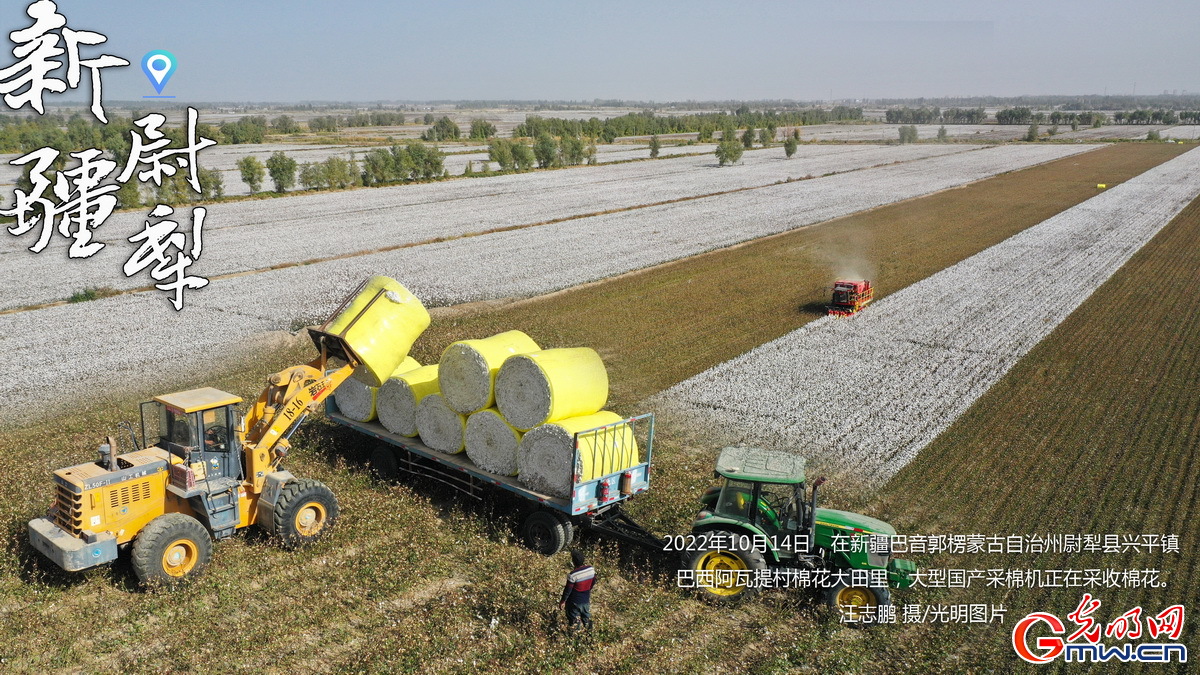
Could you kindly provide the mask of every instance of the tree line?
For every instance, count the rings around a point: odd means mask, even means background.
[[[890,108],[884,112],[886,122],[894,124],[929,124],[934,123],[963,124],[981,124],[987,120],[987,112],[982,108],[948,108],[944,110],[936,106],[928,107],[923,106],[915,108],[906,107]]]
[[[791,111],[753,110],[744,105],[731,113],[725,112],[659,116],[650,110],[601,120],[595,117],[585,120],[530,116],[513,130],[513,137],[535,138],[544,132],[556,137],[597,138],[607,143],[624,136],[645,136],[678,133],[699,133],[701,140],[711,139],[717,131],[753,128],[767,128],[772,130],[782,127],[826,123],[824,122],[862,119],[862,108],[837,106],[829,110],[817,108]]]

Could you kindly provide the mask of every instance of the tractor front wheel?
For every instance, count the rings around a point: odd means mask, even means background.
[[[712,531],[698,534],[698,538],[707,537],[708,547],[687,553],[685,557],[686,567],[691,570],[695,590],[698,595],[708,601],[720,604],[736,604],[757,594],[756,577],[768,568],[764,553],[742,546],[750,539],[742,534],[729,531]]]
[[[875,620],[878,615],[878,607],[891,605],[889,588],[883,587],[851,586],[843,582],[839,582],[825,591],[825,601],[827,605],[837,610],[845,622],[857,625],[864,625]]]
[[[212,543],[208,532],[202,524],[194,518],[180,513],[171,513],[159,516],[151,521],[137,537],[134,543],[131,558],[132,565],[139,582],[143,586],[161,585],[173,586],[196,577],[211,559]]]
[[[274,532],[280,539],[285,548],[295,548],[315,541],[323,536],[334,524],[338,516],[338,503],[332,491],[324,484],[315,480],[303,479],[286,484],[276,502],[273,518]]]

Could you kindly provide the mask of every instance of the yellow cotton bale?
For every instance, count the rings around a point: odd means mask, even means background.
[[[581,481],[589,481],[611,473],[615,473],[638,463],[639,455],[633,429],[628,425],[620,425],[580,436],[578,465],[573,465],[574,449],[574,437],[576,433],[619,422],[624,418],[612,412],[602,411],[594,414],[566,419],[536,427],[525,433],[518,450],[518,463],[519,481],[531,489],[554,496],[567,498],[571,496],[574,475],[578,474]]]
[[[376,403],[378,421],[389,431],[402,436],[413,437],[417,436],[416,412],[419,404],[426,396],[438,393],[438,365],[434,364],[418,368],[399,374],[395,374],[379,388]]]
[[[368,384],[372,376],[361,367],[356,368],[352,377],[346,379],[334,393],[335,401],[342,414],[354,420],[362,422],[369,422],[377,418],[378,412],[378,399],[380,388]],[[406,357],[393,374],[393,376],[421,367],[419,363],[411,357]]]
[[[527,430],[544,423],[591,414],[601,410],[608,399],[608,376],[602,359],[595,350],[588,348],[562,348],[544,350],[508,357],[496,375],[495,388],[496,407],[508,422],[518,429]]]
[[[465,340],[453,343],[445,350],[439,363],[439,388],[448,405],[458,413],[469,414],[491,407],[494,401],[493,388],[496,373],[507,358],[515,354],[521,354],[540,350],[539,346],[526,334],[515,330],[498,334],[488,338]]]
[[[431,449],[446,454],[456,454],[464,451],[466,417],[457,413],[448,406],[440,394],[430,394],[422,399],[416,409],[416,423],[421,441]]]
[[[479,468],[492,473],[511,476],[517,474],[517,453],[523,433],[507,423],[495,408],[490,408],[471,414],[467,421],[465,433],[466,454]]]
[[[347,304],[344,310],[326,324],[323,331],[343,338],[361,361],[362,380],[372,386],[380,386],[401,364],[416,340],[430,323],[430,315],[418,299],[402,285],[387,276],[375,276],[368,280],[361,292]]]

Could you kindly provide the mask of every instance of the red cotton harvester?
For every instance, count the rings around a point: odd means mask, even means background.
[[[832,303],[827,307],[828,315],[836,317],[846,317],[851,316],[861,310],[873,300],[874,289],[870,281],[838,280],[834,285],[832,291]]]

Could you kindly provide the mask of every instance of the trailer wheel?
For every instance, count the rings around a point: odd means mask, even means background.
[[[131,557],[132,565],[139,582],[143,587],[155,585],[174,586],[189,580],[200,574],[211,558],[212,542],[208,532],[202,524],[194,518],[180,513],[171,513],[159,516],[151,521],[136,538]]]
[[[537,510],[528,515],[523,523],[522,530],[526,545],[531,549],[545,555],[553,555],[563,550],[569,543],[563,524],[555,514],[546,510]]]
[[[389,448],[380,446],[376,448],[372,453],[369,466],[372,473],[376,478],[383,481],[390,482],[397,480],[399,476],[399,464],[397,460],[395,452]]]
[[[324,484],[316,480],[302,479],[287,484],[283,489],[276,503],[273,520],[275,533],[281,540],[284,547],[291,549],[307,544],[320,538],[331,528],[338,516],[338,503],[332,491]]]
[[[696,593],[705,600],[719,604],[736,604],[755,595],[759,589],[753,583],[758,573],[767,569],[766,557],[760,552],[739,546],[747,539],[744,535],[729,531],[720,530],[701,533],[713,544],[705,548],[692,551],[685,555],[685,564],[693,573]]]
[[[837,584],[825,590],[825,603],[836,610],[845,621],[857,626],[868,625],[862,619],[864,615],[875,615],[878,607],[891,605],[889,588],[883,587],[851,586],[840,580]]]
[[[564,535],[564,548],[570,546],[574,541],[576,531],[573,523],[567,515],[558,511],[552,511],[551,514],[558,519],[563,529]]]

